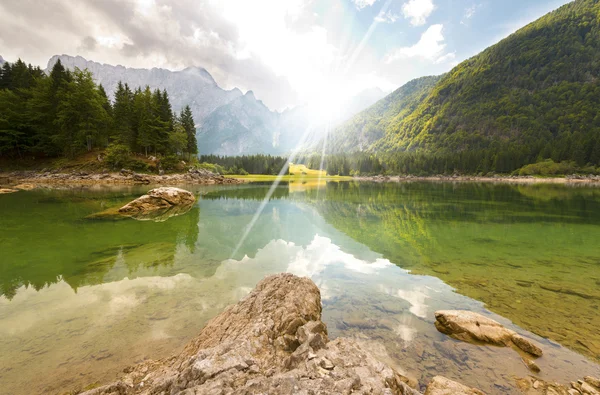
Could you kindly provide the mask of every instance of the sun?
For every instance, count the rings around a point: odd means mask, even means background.
[[[337,122],[343,115],[343,111],[348,101],[348,96],[338,84],[330,84],[314,95],[309,103],[309,107],[312,119],[320,125]]]

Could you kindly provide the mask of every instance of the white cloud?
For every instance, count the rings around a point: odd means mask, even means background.
[[[381,11],[374,19],[376,22],[385,23],[392,23],[396,22],[399,18],[399,15],[395,14],[390,11],[385,12]]]
[[[451,52],[441,56],[435,60],[435,63],[438,64],[446,63],[450,61],[454,61],[455,57],[456,59],[456,54],[455,52]]]
[[[402,10],[403,14],[406,19],[410,19],[410,23],[414,26],[420,26],[425,24],[427,19],[435,9],[435,5],[434,5],[432,0],[410,0],[402,6]]]
[[[372,6],[377,0],[352,0],[358,9],[362,9],[368,6]]]
[[[482,4],[474,4],[473,6],[466,8],[464,14],[463,18],[459,24],[466,25],[468,20],[472,18],[476,13],[478,9],[482,7]]]
[[[445,39],[443,35],[443,24],[437,24],[429,27],[422,35],[420,39],[415,45],[408,47],[403,47],[392,51],[386,55],[385,60],[388,64],[399,59],[414,58],[418,58],[431,61],[434,63],[441,63],[453,59],[456,55],[453,53],[443,53],[447,44],[444,43]]]
[[[476,13],[477,7],[477,5],[473,5],[475,6],[470,7],[465,10],[465,15],[463,16],[467,19],[469,19]]]

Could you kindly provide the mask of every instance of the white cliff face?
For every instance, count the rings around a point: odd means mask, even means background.
[[[198,67],[190,67],[180,71],[171,71],[157,68],[147,69],[128,68],[121,66],[114,66],[87,60],[80,56],[74,57],[66,55],[55,55],[49,60],[46,71],[49,72],[59,58],[62,64],[67,68],[72,70],[76,68],[89,70],[93,75],[96,82],[102,84],[111,100],[119,82],[127,83],[131,89],[148,85],[152,89],[166,89],[169,95],[173,110],[180,111],[183,106],[190,105],[195,118],[196,123],[199,123],[217,108],[241,96],[242,92],[238,88],[228,91],[220,88],[210,74],[205,69]]]

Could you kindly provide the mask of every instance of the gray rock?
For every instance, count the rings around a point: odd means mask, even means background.
[[[596,388],[600,390],[600,379],[590,376],[585,376],[584,379],[584,381]]]
[[[416,395],[420,393],[406,385],[407,379],[394,370],[377,360],[356,341],[342,338],[329,342],[326,325],[321,320],[321,300],[319,290],[311,280],[286,273],[266,278],[244,299],[211,320],[195,339],[191,341],[179,355],[162,361],[147,361],[131,369],[119,382],[87,392],[86,395],[179,393],[186,394],[238,394],[302,394],[356,393]]]
[[[522,336],[513,331],[506,328],[499,323],[492,319],[470,311],[452,310],[438,311],[435,314],[436,319],[435,326],[441,332],[459,340],[474,343],[482,343],[491,344],[499,346],[514,346],[534,356],[541,356],[543,353],[540,347]]]
[[[428,386],[426,390],[425,395],[484,395],[484,393],[474,388],[471,388],[441,376],[435,376],[432,380]]]
[[[183,214],[190,210],[195,201],[194,195],[190,192],[179,188],[169,187],[159,187],[151,190],[146,194],[122,207],[118,210],[119,214],[141,220],[165,220],[173,216]]]

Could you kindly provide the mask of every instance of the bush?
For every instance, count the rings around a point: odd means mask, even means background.
[[[217,174],[221,174],[221,175],[226,173],[224,168],[221,166],[216,164],[208,163],[204,162],[196,166],[196,168],[203,169],[210,171]]]
[[[138,159],[130,159],[126,165],[125,167],[129,168],[129,169],[141,172],[145,172],[149,171],[150,167],[147,163]]]
[[[175,170],[179,164],[179,158],[175,155],[167,155],[160,160],[161,165],[164,170]]]
[[[539,175],[545,176],[570,174],[580,171],[576,164],[572,161],[565,161],[558,163],[555,162],[551,159],[547,159],[537,163],[524,166],[518,170],[518,174],[522,176]]]
[[[109,166],[114,169],[119,169],[125,167],[129,165],[131,161],[131,153],[129,149],[126,145],[113,143],[108,146],[106,150],[105,162]]]

